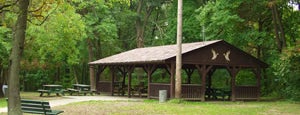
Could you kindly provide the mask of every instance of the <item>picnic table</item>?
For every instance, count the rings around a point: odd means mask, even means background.
[[[77,93],[78,96],[80,93],[81,93],[85,95],[88,93],[91,93],[89,94],[93,95],[93,92],[96,92],[91,90],[91,86],[90,85],[80,84],[73,84],[73,88],[69,88],[67,89],[69,92],[71,96],[73,93]]]
[[[207,89],[206,92],[207,93],[206,96],[207,94],[209,99],[211,95],[213,99],[218,99],[218,97],[221,97],[223,101],[224,100],[225,100],[226,95],[227,96],[229,100],[231,96],[231,91],[227,89],[223,88],[210,88],[212,89]]]
[[[40,92],[40,96],[43,96],[44,93],[47,93],[49,97],[51,94],[52,93],[56,93],[57,96],[59,96],[59,94],[64,95],[64,90],[62,86],[63,85],[43,85],[43,89],[39,89],[38,92]]]

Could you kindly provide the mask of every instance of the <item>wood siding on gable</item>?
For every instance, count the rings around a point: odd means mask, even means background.
[[[196,64],[218,65],[222,66],[226,65],[231,66],[250,67],[256,67],[260,66],[260,63],[252,56],[251,55],[244,52],[235,47],[228,44],[224,42],[221,42],[213,44],[207,46],[203,48],[197,49],[193,51],[187,53],[182,55],[183,64]]]

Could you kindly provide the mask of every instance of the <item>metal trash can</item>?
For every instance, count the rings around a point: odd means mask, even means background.
[[[166,102],[167,98],[167,90],[159,90],[159,102],[161,103]]]

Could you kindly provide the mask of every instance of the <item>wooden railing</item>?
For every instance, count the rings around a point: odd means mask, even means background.
[[[191,84],[182,84],[182,98],[188,100],[200,100],[201,92],[201,85]],[[156,83],[151,83],[150,86],[150,92],[148,92],[150,98],[159,98],[159,90],[167,90],[167,98],[170,98],[170,84]]]
[[[170,96],[170,84],[158,83],[150,83],[150,91],[148,92],[149,98],[158,98],[159,96],[159,90],[167,90],[167,98],[171,97]]]
[[[188,100],[200,100],[201,92],[201,85],[193,84],[182,84],[182,98]]]
[[[96,86],[97,92],[111,92],[111,81],[101,81],[97,82]]]
[[[236,94],[235,96],[237,100],[241,99],[239,100],[254,99],[258,99],[259,97],[259,88],[256,86],[236,86]]]

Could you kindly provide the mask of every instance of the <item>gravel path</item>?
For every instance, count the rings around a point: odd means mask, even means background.
[[[49,102],[51,107],[57,106],[64,105],[75,102],[87,101],[94,100],[108,100],[112,101],[117,100],[124,100],[137,101],[141,101],[144,99],[138,98],[129,98],[125,97],[109,96],[63,96],[67,98],[66,99],[50,100]],[[0,113],[5,112],[7,112],[7,107],[3,108],[0,108]]]

